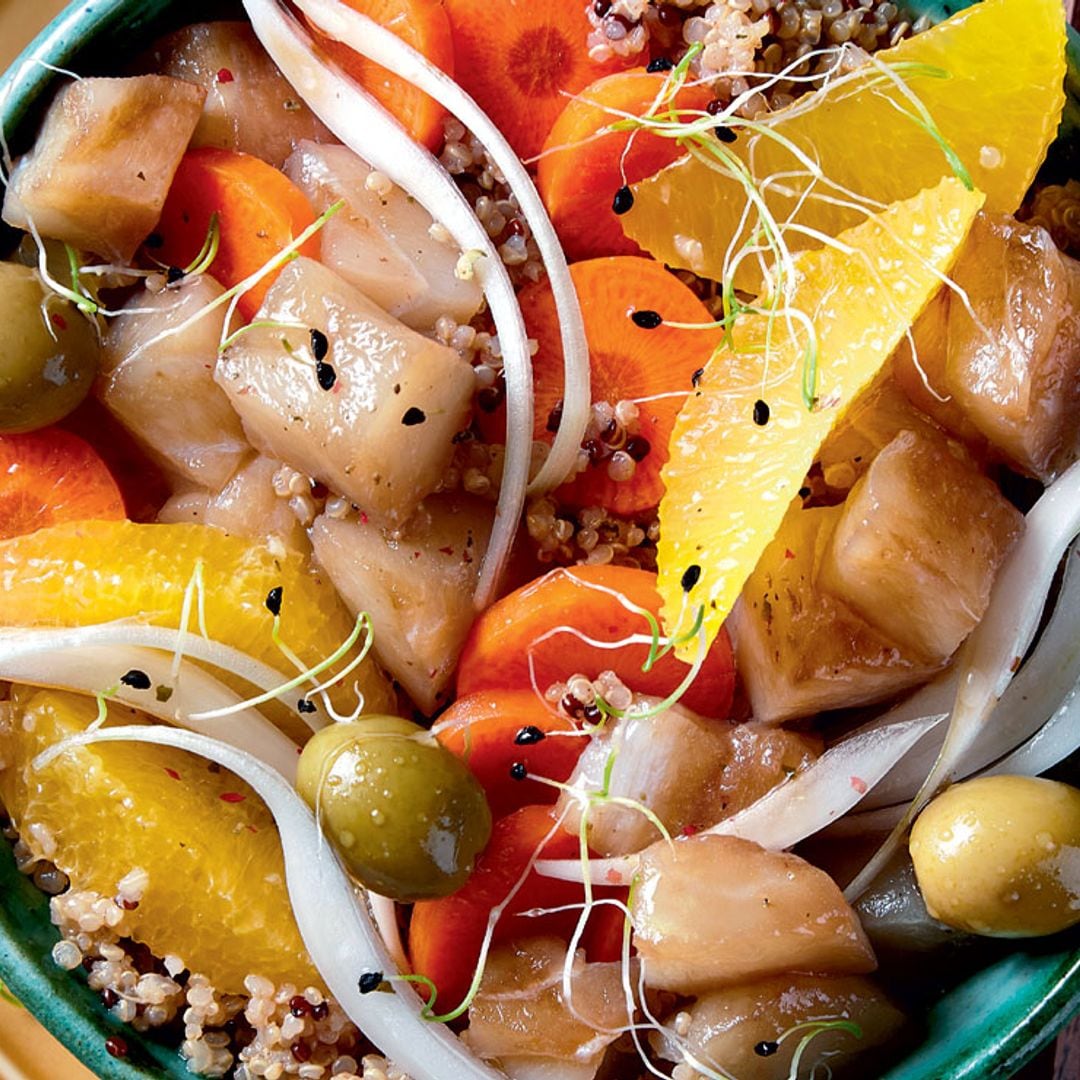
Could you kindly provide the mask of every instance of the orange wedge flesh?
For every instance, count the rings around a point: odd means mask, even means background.
[[[111,899],[121,878],[139,867],[148,874],[148,883],[137,908],[127,914],[133,936],[160,957],[178,955],[192,972],[206,974],[223,993],[245,993],[243,982],[248,973],[301,986],[319,982],[294,922],[286,890],[282,852],[273,819],[254,791],[235,776],[181,751],[136,743],[99,744],[70,750],[36,771],[31,764],[36,755],[59,740],[85,729],[98,715],[93,699],[57,692],[19,688],[14,699],[15,721],[0,734],[0,752],[8,767],[0,771],[0,798],[35,855],[48,858],[70,876],[74,890],[91,890]],[[134,715],[127,709],[113,709],[114,720],[131,724]]]
[[[686,632],[702,606],[708,642],[713,639],[796,494],[819,447],[861,389],[869,383],[938,288],[941,275],[947,273],[984,199],[980,193],[968,192],[958,180],[946,179],[933,189],[894,206],[838,238],[839,246],[805,254],[797,259],[795,291],[788,304],[813,322],[816,337],[817,367],[813,409],[804,400],[807,333],[789,331],[784,320],[753,314],[741,316],[733,330],[734,344],[715,355],[676,422],[662,479],[667,490],[660,506],[659,589],[664,601],[663,616],[669,632]],[[696,639],[678,650],[685,659],[697,654]]]
[[[984,0],[933,28],[877,54],[856,81],[837,85],[810,107],[807,98],[770,118],[770,128],[819,162],[826,181],[818,181],[816,194],[844,199],[843,189],[884,204],[908,198],[953,172],[944,152],[926,130],[897,110],[912,112],[912,106],[882,73],[882,64],[897,74],[923,103],[979,189],[987,194],[987,210],[1011,213],[1018,208],[1057,130],[1064,97],[1066,30],[1061,0]],[[635,187],[635,205],[621,220],[628,235],[662,262],[723,281],[725,253],[733,237],[739,245],[755,222],[740,223],[748,199],[742,186],[696,159],[685,159]],[[753,146],[752,174],[758,182],[802,167],[790,150],[773,139],[743,131],[727,149],[747,163]],[[813,197],[798,211],[797,222],[832,236],[864,219],[865,214]],[[761,283],[755,260],[746,260],[733,280],[737,286],[756,293]],[[793,200],[769,188],[766,198],[779,221],[792,211]],[[700,240],[704,260],[688,265],[685,239],[677,246],[675,237]],[[784,239],[791,250],[816,246],[816,241],[789,229]],[[796,193],[806,188],[807,180],[785,180]]]
[[[78,626],[125,618],[143,619],[152,625],[178,627],[185,592],[200,561],[202,566],[207,631],[212,639],[239,649],[291,676],[294,670],[272,641],[273,618],[264,603],[271,588],[282,587],[281,637],[311,667],[332,654],[350,634],[355,623],[326,579],[312,570],[306,560],[295,554],[276,554],[267,547],[202,525],[139,525],[128,522],[87,522],[50,528],[0,543],[0,626]],[[369,712],[394,711],[394,699],[386,680],[369,659],[347,681],[349,689],[337,691],[336,707],[350,713],[354,707],[352,680],[357,678]],[[292,737],[302,741],[310,732],[295,710],[299,689],[285,702],[264,707],[267,715]],[[194,609],[189,630],[199,632]],[[241,693],[256,693],[245,685]]]

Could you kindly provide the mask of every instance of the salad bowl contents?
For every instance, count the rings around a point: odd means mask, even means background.
[[[985,0],[952,15],[879,0],[531,0],[251,0],[206,22],[176,5],[119,1],[57,23],[0,82],[7,237],[0,303],[12,330],[0,356],[0,976],[102,1075],[320,1079],[795,1080],[816,1076],[1005,1076],[1050,1035],[1078,997],[1080,790],[1068,782],[1080,731],[1080,287],[1065,18],[1058,0]],[[991,986],[997,1006],[969,1008]]]

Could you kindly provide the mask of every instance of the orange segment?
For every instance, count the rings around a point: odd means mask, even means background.
[[[292,670],[271,639],[272,618],[264,603],[271,588],[282,586],[281,636],[309,666],[329,656],[348,636],[355,624],[328,582],[299,555],[275,553],[266,546],[201,525],[139,525],[128,522],[88,522],[46,529],[0,543],[0,626],[78,626],[125,618],[140,618],[153,625],[178,627],[185,592],[198,562],[202,562],[207,630],[213,639],[242,650],[283,672]],[[394,711],[394,698],[383,676],[370,660],[356,671],[370,713]],[[302,740],[308,733],[291,700],[267,712],[290,736]],[[351,687],[339,694],[338,707],[350,712],[353,706]],[[194,616],[190,628],[197,632]]]
[[[612,207],[616,194],[624,185],[636,183],[683,156],[683,151],[676,141],[643,131],[599,133],[626,114],[643,115],[652,109],[667,80],[665,75],[637,69],[599,78],[566,105],[545,141],[537,172],[538,187],[569,259],[576,260],[608,255],[634,255],[642,253],[637,244],[624,234],[620,219]],[[714,95],[702,86],[683,87],[670,105],[679,110],[704,110]]]
[[[89,519],[123,519],[125,515],[123,498],[106,465],[90,445],[74,434],[54,427],[25,434],[0,435],[0,540],[25,534],[54,524]]]
[[[639,409],[636,453],[641,455],[630,480],[610,479],[607,461],[601,460],[558,489],[557,497],[564,505],[580,508],[596,504],[626,517],[656,507],[663,492],[660,469],[667,457],[669,437],[677,415],[691,389],[694,373],[705,365],[723,336],[715,329],[678,329],[668,325],[646,328],[633,322],[635,312],[654,312],[666,320],[700,326],[712,323],[712,316],[691,290],[654,260],[623,255],[573,264],[569,269],[582,306],[589,349],[593,402],[635,401]],[[529,334],[540,343],[534,362],[535,440],[553,441],[549,420],[563,398],[563,355],[557,313],[550,285],[546,281],[523,290],[520,298]]]
[[[353,51],[347,46],[326,37],[315,30],[316,35],[325,51],[358,83],[401,122],[413,139],[436,152],[442,143],[445,110],[436,102],[407,81]],[[350,7],[390,30],[446,73],[454,75],[454,49],[449,20],[443,0],[344,0]]]
[[[937,187],[896,205],[838,238],[838,245],[800,256],[796,264],[796,287],[788,305],[812,323],[816,335],[817,367],[814,408],[808,408],[803,397],[807,339],[805,329],[790,333],[784,320],[760,315],[742,315],[733,329],[734,347],[723,349],[708,365],[697,389],[680,414],[671,439],[671,457],[661,475],[667,490],[660,507],[659,585],[668,630],[685,632],[702,606],[708,641],[713,639],[784,516],[820,446],[862,388],[868,384],[938,288],[960,248],[984,199],[954,179],[945,179]],[[697,653],[694,640],[679,650],[684,659]]]
[[[567,95],[574,95],[601,76],[628,67],[633,61],[617,59],[603,63],[594,62],[588,55],[587,38],[592,29],[586,14],[586,3],[577,0],[445,0],[452,30],[457,79],[496,123],[518,154],[527,159],[539,153],[550,129],[567,102]]]
[[[88,726],[97,716],[97,705],[90,699],[58,692],[17,689],[14,704],[16,720],[0,732],[0,754],[9,767],[0,771],[0,798],[36,856],[47,857],[71,877],[73,888],[115,897],[119,880],[138,867],[150,876],[139,906],[127,915],[135,937],[159,956],[178,955],[193,973],[205,973],[222,993],[245,993],[243,980],[248,973],[303,986],[319,982],[292,916],[285,885],[283,858],[273,818],[253,790],[229,772],[209,769],[206,761],[169,748],[133,743],[91,745],[62,754],[44,768],[33,770],[30,763],[42,750]],[[119,708],[115,721],[132,723],[130,712]]]
[[[908,198],[952,172],[940,147],[922,127],[898,113],[913,107],[882,75],[882,64],[901,77],[924,104],[980,190],[987,192],[987,210],[1012,213],[1020,204],[1056,132],[1064,99],[1066,30],[1061,0],[983,0],[936,27],[878,54],[855,82],[837,83],[815,107],[802,100],[770,119],[770,129],[818,161],[827,180],[882,204]],[[628,235],[661,261],[722,280],[727,246],[748,236],[755,220],[740,224],[747,201],[743,187],[700,162],[687,159],[637,186],[635,206],[623,219]],[[727,148],[747,163],[753,147],[753,174],[758,180],[806,168],[776,139],[744,132]],[[797,222],[833,236],[863,220],[864,215],[827,201],[810,199],[799,212]],[[756,292],[761,279],[751,259],[734,281],[741,287]],[[779,221],[792,210],[794,202],[771,189],[766,198]],[[692,266],[676,235],[700,241],[704,256]],[[815,241],[787,229],[786,240],[791,249],[814,247]],[[806,188],[807,180],[784,180],[797,193]]]

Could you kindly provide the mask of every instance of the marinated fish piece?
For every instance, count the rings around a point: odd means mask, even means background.
[[[463,280],[454,273],[461,253],[446,233],[444,239],[427,210],[343,145],[321,146],[308,142],[301,144],[284,167],[289,177],[304,191],[318,214],[340,199],[347,204],[322,230],[322,261],[394,317],[417,330],[430,330],[443,315],[463,324],[469,322],[481,307],[483,294],[476,279]]]
[[[469,1028],[464,1037],[471,1049],[481,1057],[502,1059],[507,1055],[561,1061],[570,1067],[591,1062],[595,1069],[606,1046],[617,1038],[617,1030],[629,1023],[621,963],[586,963],[582,953],[575,956],[571,971],[573,1013],[564,997],[563,976],[567,946],[558,938],[528,938],[494,950],[488,961],[480,989],[469,1011]]]
[[[285,549],[305,554],[310,553],[311,547],[305,532],[287,497],[282,497],[275,489],[275,479],[286,467],[280,462],[258,455],[248,458],[218,493],[200,491],[180,493],[169,499],[158,514],[158,522],[173,524],[199,523],[213,526],[233,535],[268,541],[271,547],[276,539]]]
[[[802,1058],[804,1070],[822,1062],[832,1074],[850,1075],[843,1070],[857,1058],[861,1076],[869,1076],[863,1054],[890,1041],[904,1026],[904,1016],[870,980],[859,976],[833,977],[786,975],[705,993],[684,1010],[688,1021],[683,1045],[699,1061],[713,1062],[740,1080],[788,1080],[794,1054],[810,1026],[778,1043],[780,1036],[796,1026],[817,1021],[845,1020],[856,1024],[862,1033],[857,1038],[851,1030],[834,1028],[817,1032]],[[669,1042],[663,1055],[673,1061],[685,1060],[678,1047]],[[684,1080],[699,1076],[689,1060]],[[764,1044],[769,1048],[768,1054],[754,1049]],[[814,1074],[799,1070],[799,1076]]]
[[[993,482],[953,456],[944,437],[904,430],[882,451],[848,497],[823,560],[820,587],[842,600],[909,654],[934,662],[949,657],[984,615],[997,570],[1023,530],[1024,518],[1002,495]]]
[[[947,386],[975,426],[1021,470],[1046,481],[1073,463],[1080,448],[1080,264],[1060,252],[1045,229],[1017,223],[1012,217],[979,215],[952,276],[971,302],[972,313],[955,295],[949,299]]]
[[[191,145],[197,147],[207,146],[249,153],[279,168],[302,140],[333,141],[333,137],[283,77],[246,22],[224,21],[192,24],[155,43],[146,61],[156,71],[201,86],[207,95]]]
[[[215,492],[223,488],[250,450],[239,420],[223,390],[215,384],[213,376],[225,315],[224,305],[179,332],[174,332],[188,319],[222,295],[223,288],[207,274],[189,278],[158,294],[143,289],[108,326],[96,392],[101,401],[135,436],[173,479]]]
[[[452,350],[418,334],[391,317],[326,266],[301,257],[286,266],[272,286],[250,332],[238,339],[218,361],[215,377],[240,415],[246,433],[257,449],[317,479],[382,523],[401,525],[439,484],[452,457],[454,435],[466,426],[474,384],[473,369]]]
[[[42,237],[54,238],[126,265],[157,222],[175,171],[199,120],[206,91],[190,83],[158,74],[127,78],[81,78],[65,86],[53,102],[32,150],[15,165],[5,194],[2,219],[16,228],[28,229],[32,223]]]
[[[368,611],[374,627],[374,650],[380,662],[428,715],[446,700],[446,689],[456,667],[457,658],[476,614],[473,599],[481,561],[488,542],[492,521],[492,505],[470,496],[436,496],[429,498],[405,530],[389,534],[365,517],[340,521],[324,514],[317,519],[310,533],[316,556],[345,602],[355,612]]]
[[[876,628],[840,598],[820,588],[820,569],[843,507],[804,509],[797,503],[788,511],[777,537],[769,544],[745,587],[728,623],[735,645],[737,662],[757,721],[773,724],[835,708],[879,702],[928,680],[943,664],[904,654],[898,643]]]
[[[789,971],[842,975],[865,974],[877,968],[875,957],[858,919],[829,875],[792,854],[766,851],[752,842],[728,836],[703,835],[654,844],[641,857],[639,881],[631,899],[635,944],[644,967],[647,986],[691,995],[721,985],[734,985]]]

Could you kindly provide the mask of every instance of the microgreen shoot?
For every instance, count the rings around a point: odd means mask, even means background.
[[[776,1038],[777,1044],[781,1044],[801,1032],[805,1032],[800,1039],[792,1057],[787,1080],[798,1080],[802,1058],[813,1040],[823,1033],[831,1031],[841,1031],[851,1035],[857,1040],[861,1040],[863,1036],[862,1028],[852,1021],[838,1018],[831,1020],[813,1020],[794,1025]]]
[[[211,215],[206,236],[199,252],[188,266],[183,269],[183,276],[198,276],[207,272],[217,257],[220,246],[220,228],[218,212],[214,211]]]
[[[218,349],[219,355],[224,353],[231,345],[251,331],[261,329],[293,330],[306,333],[310,329],[301,324],[269,319],[258,319],[241,327],[221,340]],[[283,343],[290,355],[295,354],[295,348],[283,338]]]

